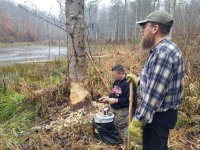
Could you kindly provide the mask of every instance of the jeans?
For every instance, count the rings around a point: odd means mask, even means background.
[[[153,119],[152,123],[148,124],[143,127],[143,139],[142,137],[143,143],[143,150],[167,150],[168,148],[167,143],[168,145],[169,130],[174,128],[177,121],[177,110],[173,110],[171,109],[165,112],[156,112]]]

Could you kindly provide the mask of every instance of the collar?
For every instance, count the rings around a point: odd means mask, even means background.
[[[161,39],[163,40],[159,41],[159,43],[158,43],[151,49],[150,50],[150,54],[154,52],[156,49],[157,51],[157,49],[161,43],[162,44],[164,41],[168,40],[168,38],[164,38],[166,39]]]
[[[124,81],[125,79],[126,81],[126,74],[125,77],[121,80],[115,80],[119,83],[120,83]]]

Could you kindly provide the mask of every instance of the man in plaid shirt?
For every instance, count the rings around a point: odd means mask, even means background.
[[[167,146],[169,133],[169,129],[173,129],[177,121],[177,110],[182,101],[183,94],[184,76],[184,70],[183,57],[181,52],[174,42],[170,41],[168,37],[170,30],[173,24],[173,20],[171,16],[167,12],[163,11],[155,11],[146,17],[144,21],[137,22],[142,28],[142,38],[141,45],[143,49],[150,49],[150,53],[148,58],[142,70],[140,80],[140,86],[141,102],[135,116],[129,126],[129,131],[139,138],[142,136],[143,150],[166,150],[169,148]]]

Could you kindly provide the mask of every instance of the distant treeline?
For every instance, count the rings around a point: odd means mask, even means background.
[[[200,0],[112,0],[108,8],[103,6],[99,7],[100,3],[100,0],[92,0],[87,3],[87,7],[85,10],[86,21],[89,32],[89,39],[96,41],[116,42],[133,41],[138,41],[140,38],[140,27],[135,22],[145,18],[150,12],[157,10],[165,10],[169,12],[174,18],[174,22],[175,22],[172,34],[173,38],[178,38],[189,37],[190,39],[194,39],[198,37],[200,32]]]
[[[200,0],[131,0],[111,0],[110,6],[102,6],[99,0],[89,0],[85,5],[85,32],[86,36],[90,41],[99,42],[109,42],[107,43],[115,42],[119,43],[120,42],[137,41],[140,37],[140,28],[135,22],[142,19],[151,12],[157,10],[163,9],[167,11],[173,15],[175,22],[175,24],[173,28],[172,37],[181,40],[185,37],[187,43],[191,40],[196,40],[200,38]],[[30,42],[46,40],[54,41],[59,39],[64,40],[66,39],[66,32],[53,25],[52,25],[29,13],[16,5],[13,1],[7,0],[0,0],[0,42]],[[62,22],[62,28],[65,29],[65,22],[66,18],[64,13],[65,11],[65,0],[59,0],[62,12],[58,17],[50,17]],[[37,11],[37,14],[48,17],[50,15],[46,12]],[[30,9],[34,10],[30,5]]]
[[[44,21],[33,15],[31,15],[24,10],[17,6],[16,4],[11,1],[7,0],[0,0],[0,42],[6,43],[15,42],[35,42],[45,40],[58,40],[59,38],[64,39],[65,35],[65,33],[58,28],[50,24],[47,25],[47,22]],[[43,16],[47,16],[49,15],[45,12],[36,12]]]

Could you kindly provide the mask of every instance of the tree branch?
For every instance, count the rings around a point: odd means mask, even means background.
[[[24,10],[28,13],[36,17],[37,17],[46,22],[59,28],[67,33],[68,33],[66,29],[60,26],[62,25],[66,25],[64,23],[55,19],[53,19],[49,17],[45,16],[41,16],[35,12],[30,10],[27,8],[19,4],[18,7],[19,7]]]

